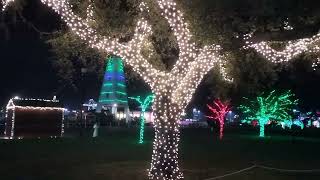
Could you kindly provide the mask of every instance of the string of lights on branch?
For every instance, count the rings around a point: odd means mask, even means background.
[[[219,137],[221,140],[223,136],[224,124],[226,114],[231,110],[231,105],[230,107],[229,102],[223,102],[218,99],[213,102],[213,104],[214,106],[207,104],[207,106],[211,112],[211,115],[209,116],[205,116],[211,119],[215,120],[219,122],[219,127],[220,131],[219,133]]]
[[[309,38],[303,38],[301,39],[284,42],[268,41],[263,41],[258,43],[254,43],[250,40],[252,37],[254,33],[249,33],[251,34],[246,34],[243,39],[244,39],[245,43],[244,49],[252,48],[254,49],[265,58],[270,61],[274,63],[280,63],[287,62],[300,55],[303,53],[319,53],[320,51],[320,47],[317,45],[320,41],[320,33],[317,34]],[[271,43],[276,43],[274,42],[284,44],[284,46],[283,50],[275,50],[275,49],[271,47]]]
[[[94,6],[92,0],[88,0],[89,4],[86,10],[86,15],[87,21],[89,24],[89,22],[94,20]]]
[[[315,72],[317,68],[318,68],[320,64],[320,58],[318,57],[312,64],[312,68]]]
[[[10,3],[16,1],[14,0],[1,0],[2,6],[2,11],[4,11],[9,4]]]

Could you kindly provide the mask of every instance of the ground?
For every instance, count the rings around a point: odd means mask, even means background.
[[[73,137],[53,139],[21,140],[10,141],[6,140],[0,140],[0,180],[100,180],[145,180],[151,156],[153,133],[151,129],[147,130],[146,141],[143,145],[137,144],[138,129],[114,128],[101,130],[100,137],[95,139],[89,137],[91,129],[78,138]],[[288,169],[320,169],[320,138],[313,137],[303,138],[295,136],[266,133],[267,137],[263,139],[257,137],[257,130],[243,132],[226,129],[224,140],[220,141],[210,129],[183,129],[182,134],[182,141],[180,145],[180,163],[187,180],[203,180],[233,172],[256,164]],[[254,169],[221,179],[229,180],[320,180],[320,171],[310,173],[282,172],[267,170],[259,168]]]

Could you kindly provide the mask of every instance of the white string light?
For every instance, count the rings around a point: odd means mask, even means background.
[[[274,63],[280,63],[287,62],[297,56],[305,52],[312,53],[318,53],[320,49],[317,45],[318,42],[319,44],[320,38],[320,33],[319,33],[315,35],[310,38],[304,38],[292,41],[290,41],[286,42],[286,46],[285,47],[282,51],[278,51],[272,48],[270,45],[271,42],[263,41],[258,43],[254,43],[249,40],[253,35],[253,33],[244,36],[245,44],[247,44],[243,47],[246,49],[251,48],[255,49],[255,50],[268,60]]]
[[[90,26],[89,19],[93,18],[93,6],[89,5],[87,9],[87,18],[83,19],[77,15],[71,10],[71,6],[67,0],[41,0],[41,2],[49,7],[59,14],[72,32],[88,43],[90,47],[96,48],[104,52],[118,56],[122,58],[126,64],[132,67],[134,71],[138,73],[151,88],[155,96],[153,108],[155,119],[154,125],[155,129],[155,139],[153,145],[153,151],[151,163],[148,175],[150,179],[175,180],[184,178],[178,164],[178,144],[180,139],[179,126],[179,121],[184,109],[191,99],[196,89],[203,77],[209,70],[215,66],[221,67],[220,71],[224,79],[230,79],[226,76],[225,59],[220,53],[221,47],[217,45],[211,45],[198,48],[192,40],[190,31],[181,11],[177,9],[177,6],[174,0],[156,0],[161,10],[161,14],[168,22],[176,38],[179,48],[179,57],[171,72],[161,71],[156,69],[142,56],[141,51],[149,36],[152,32],[151,27],[143,16],[144,13],[148,13],[149,9],[146,2],[142,2],[139,7],[142,15],[138,21],[132,40],[126,43],[120,43],[118,39],[103,36]]]
[[[284,21],[284,27],[283,28],[288,31],[289,31],[294,29],[289,23],[288,17],[286,21]]]
[[[2,6],[2,11],[4,11],[9,4],[10,3],[16,1],[14,0],[1,0]]]
[[[60,111],[62,112],[61,137],[64,133],[64,108],[56,107],[44,107],[26,106],[22,106],[16,105],[15,106],[14,101],[33,101],[52,102],[60,102],[57,100],[53,100],[39,99],[27,98],[23,99],[23,98],[16,97],[11,99],[10,99],[6,107],[6,121],[5,134],[7,137],[7,125],[9,110],[13,111],[12,112],[11,125],[10,138],[11,140],[14,136],[15,122],[15,114],[17,109],[22,110],[31,110],[50,111]]]
[[[320,58],[317,58],[315,62],[312,63],[312,68],[315,72],[316,70],[320,64]]]
[[[93,1],[91,0],[89,0],[89,4],[86,10],[86,14],[87,22],[93,21],[94,17],[93,19],[94,15],[94,8]]]

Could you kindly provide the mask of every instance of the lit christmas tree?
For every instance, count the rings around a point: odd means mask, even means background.
[[[214,107],[207,104],[207,106],[211,112],[212,115],[210,116],[205,116],[211,119],[219,121],[220,133],[221,134],[219,136],[221,140],[223,136],[224,124],[226,114],[230,111],[231,107],[230,106],[226,101],[225,103],[221,102],[219,99],[214,101]]]
[[[134,97],[129,97],[127,98],[132,99],[138,102],[141,108],[140,125],[139,142],[139,144],[142,144],[144,141],[144,137],[145,121],[145,112],[146,110],[153,101],[154,97],[154,95],[148,95],[143,101],[140,96]]]
[[[108,108],[112,110],[112,114],[116,115],[117,113],[117,109],[120,108],[124,108],[126,114],[126,118],[128,121],[129,115],[129,110],[127,98],[125,79],[123,62],[122,62],[121,58],[113,56],[112,56],[108,58],[103,82],[101,88],[98,104],[97,109],[98,112],[100,112],[102,107],[104,107]]]
[[[240,108],[246,116],[246,120],[250,122],[254,120],[258,120],[259,125],[260,129],[260,137],[264,137],[265,135],[265,126],[269,121],[270,120],[279,121],[277,122],[285,121],[292,118],[288,112],[292,112],[292,107],[297,104],[298,100],[292,100],[294,96],[290,91],[277,95],[273,90],[269,95],[265,96],[267,95],[258,96],[256,100],[251,101],[247,103],[249,105],[241,105]]]

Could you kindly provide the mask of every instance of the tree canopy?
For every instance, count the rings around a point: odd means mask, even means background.
[[[320,2],[313,0],[300,1],[296,0],[264,0],[260,1],[250,0],[179,0],[178,4],[185,14],[194,38],[198,45],[213,43],[221,44],[228,60],[227,71],[234,80],[233,84],[228,84],[220,80],[219,75],[214,72],[210,73],[204,82],[205,86],[211,89],[210,96],[223,97],[232,96],[235,102],[239,101],[238,97],[255,95],[274,86],[281,88],[289,86],[278,82],[288,79],[299,82],[299,77],[294,77],[297,72],[306,71],[307,76],[319,75],[318,72],[312,72],[311,61],[317,58],[318,54],[303,54],[294,61],[285,66],[270,63],[254,51],[242,49],[243,43],[243,35],[252,32],[254,41],[267,40],[290,40],[313,35],[320,29]],[[57,22],[56,28],[51,28],[52,32],[59,31],[44,37],[51,46],[54,53],[52,61],[64,82],[75,83],[81,67],[86,67],[100,76],[103,70],[104,60],[107,55],[88,48],[85,43],[80,41],[61,23]],[[100,33],[110,36],[121,37],[120,41],[128,41],[132,36],[137,19],[140,0],[95,0],[92,25],[96,27]],[[160,16],[158,8],[152,0],[147,0],[150,10],[147,17],[154,31],[143,49],[148,55],[152,52],[148,60],[159,69],[170,70],[178,55],[179,51],[176,40],[165,19]],[[3,14],[3,18],[1,32],[9,34],[5,27],[12,22],[12,16],[16,14],[17,18],[23,18],[41,33],[41,26],[46,32],[50,31],[45,27],[43,22],[38,22],[36,16],[52,16],[52,13],[44,8],[37,8],[41,5],[30,1],[19,0],[9,13]],[[74,10],[82,17],[86,17],[87,0],[71,0]],[[30,3],[37,10],[33,17],[29,17],[22,8]],[[140,78],[129,70],[127,77],[133,77],[133,82]],[[303,64],[304,69],[302,70],[294,66],[298,63]],[[285,24],[289,25],[294,28],[288,31]],[[274,46],[281,48],[281,44],[274,43]]]

